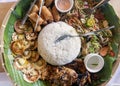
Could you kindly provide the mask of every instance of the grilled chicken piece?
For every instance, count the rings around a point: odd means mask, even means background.
[[[78,74],[73,70],[69,68],[63,67],[58,67],[48,66],[49,76],[47,79],[48,79],[48,80],[52,85],[53,86],[70,86],[77,81]]]
[[[91,83],[90,73],[87,71],[86,72],[81,78],[78,82],[78,85],[81,86],[85,86],[87,82],[88,83]]]
[[[78,73],[85,73],[86,71],[86,69],[83,61],[81,60],[83,59],[75,59],[74,61],[64,66],[70,68],[74,70]]]

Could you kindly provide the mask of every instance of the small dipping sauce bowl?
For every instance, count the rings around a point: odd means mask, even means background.
[[[74,2],[73,0],[55,0],[55,5],[58,11],[64,13],[70,11],[72,9]]]
[[[94,73],[98,72],[102,69],[104,65],[104,60],[102,56],[101,58],[101,56],[97,54],[92,53],[90,54],[89,54],[85,57],[84,62],[86,68],[89,72]]]

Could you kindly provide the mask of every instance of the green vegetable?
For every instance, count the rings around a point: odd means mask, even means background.
[[[111,76],[112,70],[112,68],[113,64],[118,56],[119,46],[118,44],[120,43],[120,32],[119,34],[120,28],[120,21],[118,17],[116,15],[112,7],[113,6],[111,6],[108,4],[106,4],[106,5],[102,7],[104,13],[107,20],[110,24],[111,25],[115,25],[116,28],[112,30],[113,34],[111,45],[113,50],[114,51],[116,56],[114,57],[108,56],[104,57],[104,60],[105,64],[103,69],[98,73],[99,75],[100,76],[101,76],[99,80],[95,81],[93,81],[93,85],[91,86],[98,86],[98,84],[100,84],[104,82],[109,80]]]
[[[97,66],[99,64],[93,64],[91,65]]]
[[[90,41],[91,42],[88,42],[87,46],[88,44],[88,49],[89,53],[95,53],[99,51],[97,50],[99,50],[101,46],[97,37],[98,36],[93,35]]]
[[[95,21],[94,16],[91,16],[87,21],[87,23],[86,23],[88,27],[93,27],[95,25]]]

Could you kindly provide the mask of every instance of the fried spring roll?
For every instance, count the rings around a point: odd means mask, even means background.
[[[34,28],[34,31],[38,32],[41,31],[41,26],[39,24],[36,29],[36,31]],[[33,27],[35,28],[35,24],[36,24],[33,20],[29,19]]]
[[[37,0],[36,4],[38,7],[39,8],[40,8],[41,0]]]
[[[47,7],[51,5],[53,1],[54,0],[45,0],[45,6],[47,6]]]
[[[36,14],[39,10],[38,6],[36,5],[34,5],[31,11],[31,13],[36,12]]]
[[[52,10],[52,14],[55,21],[59,21],[60,20],[60,16],[58,11],[57,10],[55,6],[53,6]]]
[[[29,18],[35,22],[37,21],[38,17],[39,17],[37,13],[34,12],[30,14],[29,17]],[[38,25],[40,25],[45,21],[40,17],[38,21]]]
[[[41,18],[44,20],[43,25],[46,25],[47,23],[47,22],[42,14],[41,13]]]
[[[36,32],[40,32],[41,30],[41,26],[39,24],[36,29]]]
[[[52,22],[53,21],[53,17],[52,14],[46,6],[43,6],[42,9],[42,14],[44,17],[46,21]]]

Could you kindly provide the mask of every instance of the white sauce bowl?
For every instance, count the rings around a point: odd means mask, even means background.
[[[97,54],[92,53],[90,54],[89,54],[85,57],[84,62],[86,68],[89,72],[94,73],[98,72],[102,69],[104,65],[104,60],[102,56],[101,58],[101,56]]]
[[[73,0],[67,0],[70,1],[70,5],[69,9],[65,10],[63,10],[58,7],[58,2],[61,0],[55,0],[55,5],[58,11],[64,13],[70,11],[72,9],[74,2]],[[64,1],[65,0],[63,0],[63,1]]]

